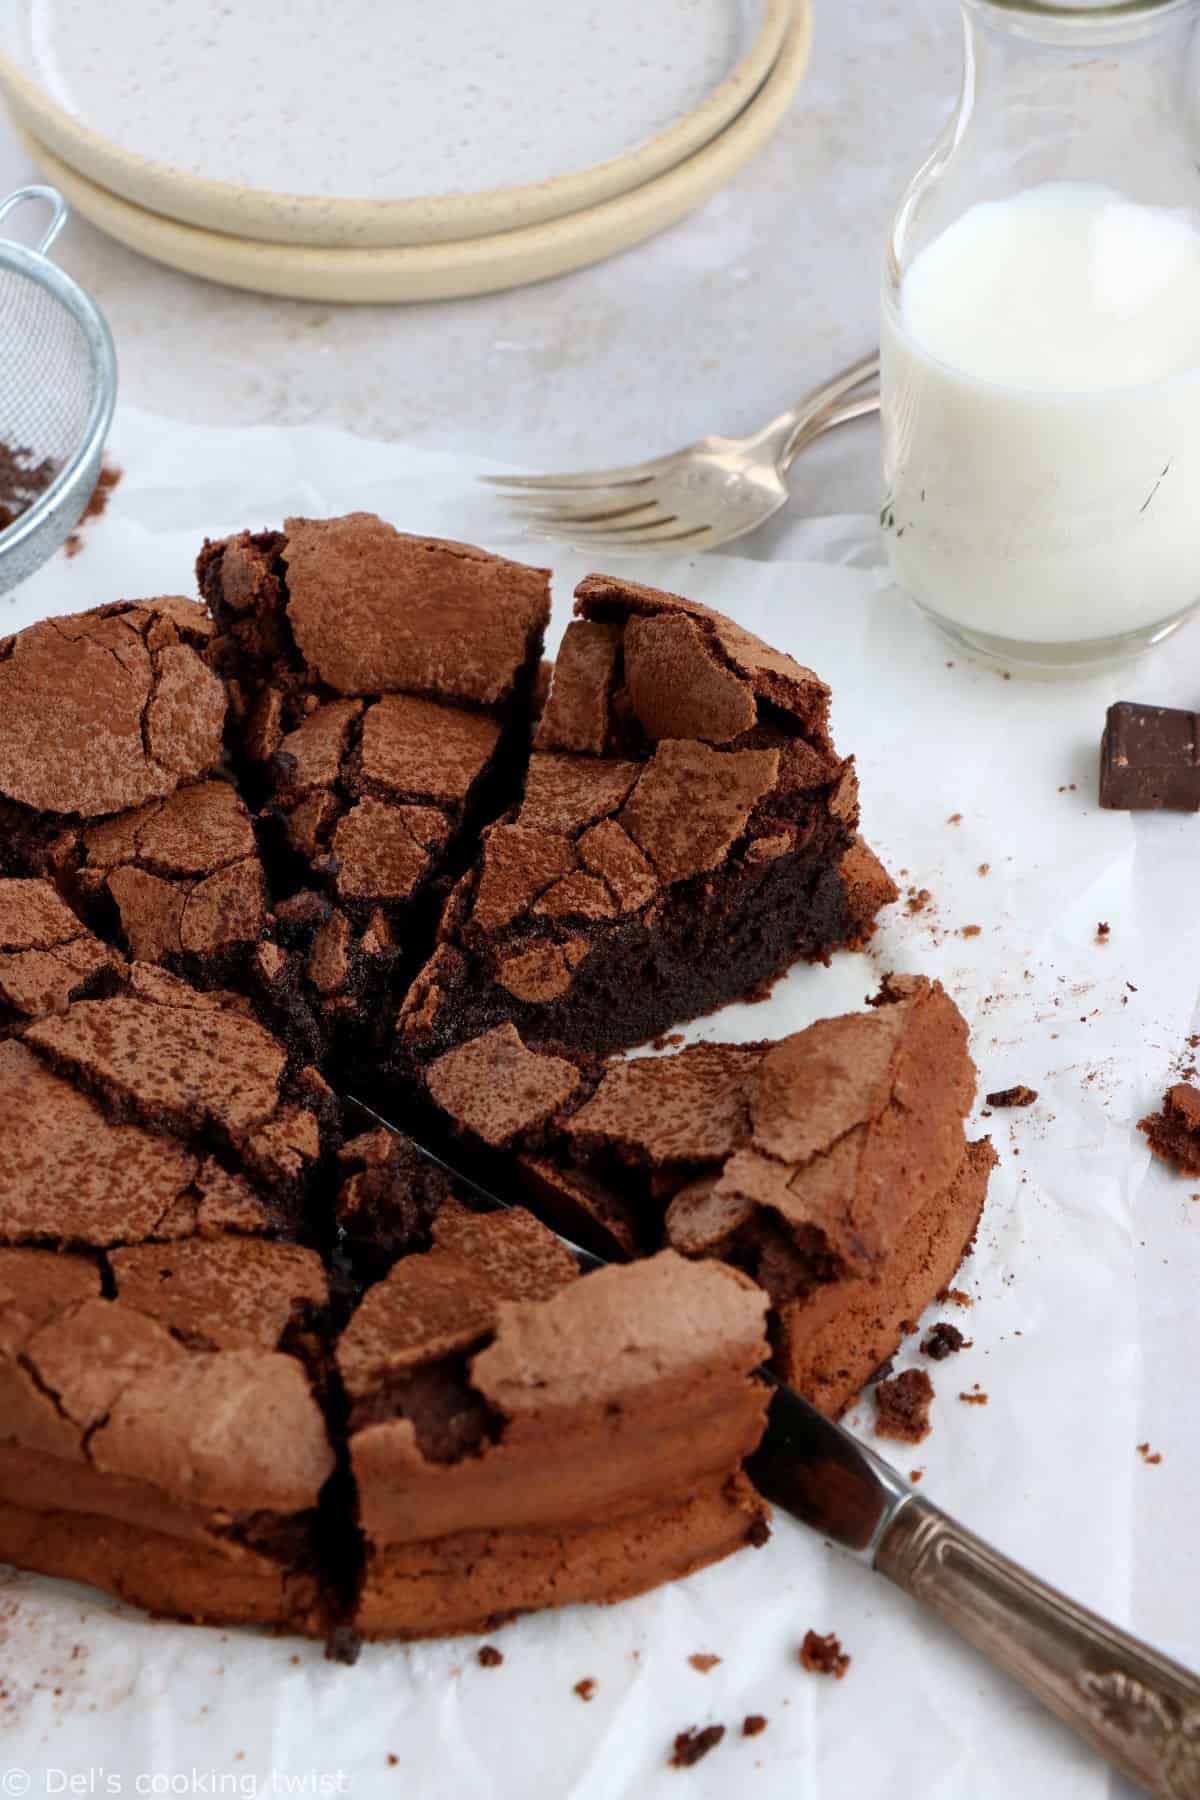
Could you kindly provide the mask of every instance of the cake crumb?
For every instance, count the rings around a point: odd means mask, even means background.
[[[750,1714],[745,1717],[742,1727],[742,1736],[747,1737],[754,1737],[760,1735],[767,1727],[768,1723],[767,1716],[760,1714]]]
[[[711,1725],[702,1729],[692,1727],[676,1735],[669,1766],[682,1768],[693,1766],[719,1744],[725,1733],[724,1725]]]
[[[1096,941],[1103,944],[1109,940],[1111,928],[1109,923],[1101,921],[1097,923],[1096,930]]]
[[[946,822],[951,825],[959,825],[962,821],[963,815],[959,812],[950,814]]]
[[[958,1398],[967,1404],[982,1405],[988,1404],[988,1395],[979,1389],[978,1384],[974,1384],[972,1391],[959,1393]]]
[[[939,1321],[933,1325],[920,1344],[920,1352],[936,1361],[940,1361],[969,1345],[969,1341],[959,1329],[948,1321]]]
[[[911,915],[916,915],[925,910],[932,900],[932,893],[926,888],[917,889],[915,887],[909,889],[906,899],[906,911]]]
[[[986,862],[979,864],[977,872],[980,877],[988,876],[990,870],[990,864]]]
[[[574,1692],[583,1702],[591,1702],[598,1684],[595,1678],[588,1677],[580,1680],[574,1685]]]
[[[924,1440],[931,1430],[929,1414],[935,1391],[927,1373],[919,1369],[910,1369],[891,1379],[877,1384],[874,1389],[877,1414],[875,1428],[877,1435],[915,1444]]]
[[[1176,1083],[1165,1092],[1161,1111],[1139,1120],[1138,1128],[1147,1138],[1152,1154],[1171,1165],[1180,1173],[1191,1176],[1200,1175],[1200,1089],[1185,1083]]]
[[[1148,1441],[1135,1446],[1144,1463],[1152,1466],[1161,1464],[1163,1458],[1161,1452],[1152,1452]]]
[[[967,1309],[973,1305],[972,1297],[962,1289],[955,1287],[947,1287],[936,1296],[939,1301],[956,1305]]]
[[[806,1633],[798,1654],[799,1663],[808,1672],[825,1675],[831,1675],[840,1681],[851,1663],[851,1657],[843,1652],[838,1637],[833,1632],[823,1636],[810,1629]]]
[[[977,937],[982,934],[982,927],[977,924],[969,924],[959,928],[959,934],[965,939]]]
[[[687,1659],[691,1667],[702,1673],[707,1673],[721,1662],[721,1656],[711,1653],[692,1653]]]
[[[913,1484],[917,1484],[922,1480],[924,1472],[923,1468],[910,1469],[909,1478]]]
[[[480,1666],[486,1668],[494,1668],[500,1666],[504,1660],[503,1653],[492,1644],[486,1644],[478,1650],[477,1659]]]
[[[652,1041],[652,1048],[659,1051],[681,1046],[685,1042],[684,1033],[677,1031],[672,1031],[661,1034]]]
[[[994,1091],[986,1095],[986,1104],[990,1107],[999,1109],[1004,1108],[1026,1107],[1033,1104],[1038,1098],[1038,1092],[1023,1084],[1018,1084],[1006,1089]]]
[[[387,1760],[389,1767],[395,1767],[399,1765],[399,1757],[394,1753],[388,1753]]]

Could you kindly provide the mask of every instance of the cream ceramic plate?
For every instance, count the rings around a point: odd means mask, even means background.
[[[482,294],[563,274],[637,243],[685,215],[722,186],[762,146],[781,121],[806,66],[811,36],[810,0],[795,0],[795,11],[779,59],[755,99],[723,133],[683,163],[629,193],[558,220],[468,241],[388,249],[317,249],[256,242],[176,224],[113,195],[77,173],[26,132],[19,133],[35,162],[84,217],[133,249],[185,272],[237,287],[308,300],[372,302],[423,301]]]
[[[92,0],[11,0],[0,12],[0,83],[18,120],[77,172],[133,204],[204,229],[276,243],[341,248],[390,247],[461,239],[538,224],[604,202],[675,167],[718,135],[753,98],[778,56],[792,9],[791,0],[560,0],[546,7],[519,0],[435,0],[429,5],[363,0],[132,0],[111,7]]]

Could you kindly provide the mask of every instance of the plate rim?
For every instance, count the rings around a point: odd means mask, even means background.
[[[782,122],[808,63],[812,38],[812,0],[789,0],[790,28],[774,68],[754,99],[718,137],[680,165],[625,194],[558,219],[479,238],[425,245],[343,249],[258,242],[177,223],[111,194],[70,167],[22,126],[14,128],[23,146],[83,217],[133,250],[193,276],[260,293],[318,302],[391,304],[478,296],[569,273],[639,243],[684,216],[726,183],[764,144]]]
[[[641,145],[585,170],[536,182],[473,192],[378,200],[282,193],[199,176],[125,149],[74,117],[0,47],[0,88],[18,122],[81,177],[132,204],[181,224],[249,240],[312,248],[396,248],[474,238],[552,221],[614,198],[680,165],[718,135],[753,101],[778,59],[792,23],[794,0],[763,0],[764,14],[757,35],[744,55],[699,104]]]

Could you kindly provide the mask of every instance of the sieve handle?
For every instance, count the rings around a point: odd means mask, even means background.
[[[0,223],[8,214],[27,201],[43,200],[51,207],[52,217],[41,238],[34,247],[38,254],[46,255],[70,216],[66,201],[58,190],[48,185],[31,184],[14,191],[0,201]]]

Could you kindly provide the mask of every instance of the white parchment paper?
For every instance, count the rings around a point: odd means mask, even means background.
[[[1191,1059],[1186,1039],[1200,1029],[1200,817],[1103,814],[1096,806],[1096,752],[1105,706],[1114,698],[1200,703],[1200,635],[1187,630],[1130,672],[1063,685],[1004,679],[957,656],[882,580],[870,521],[839,519],[797,526],[782,541],[789,560],[763,564],[728,556],[630,564],[636,574],[710,602],[815,668],[834,686],[837,741],[860,758],[865,832],[906,889],[930,893],[920,910],[892,909],[867,955],[794,971],[763,1005],[729,1008],[687,1036],[763,1038],[862,1003],[884,969],[926,971],[943,979],[971,1023],[982,1092],[1020,1082],[1039,1090],[1035,1107],[980,1120],[1001,1153],[977,1247],[960,1280],[974,1305],[931,1309],[964,1329],[973,1347],[930,1369],[937,1394],[932,1438],[895,1456],[941,1504],[1067,1590],[1194,1663],[1200,1662],[1200,1566],[1193,1525],[1200,1459],[1193,1385],[1199,1350],[1200,1186],[1152,1164],[1134,1124]],[[504,1665],[481,1669],[474,1640],[367,1649],[352,1670],[327,1664],[316,1646],[153,1621],[71,1585],[0,1573],[0,1793],[430,1796],[430,1800],[714,1796],[1087,1800],[1124,1791],[1073,1738],[888,1586],[783,1518],[768,1546],[620,1607],[535,1615],[496,1634]],[[124,410],[111,445],[125,472],[108,515],[86,527],[82,554],[57,560],[0,607],[0,634],[37,618],[124,596],[188,591],[202,535],[276,523],[287,513],[374,509],[406,528],[472,539],[555,567],[555,640],[589,559],[523,538],[474,481],[474,464],[319,431],[185,429]],[[807,1628],[837,1632],[853,1661],[841,1683],[804,1674],[795,1653]],[[728,1726],[725,1742],[690,1772],[666,1767],[675,1732],[714,1721]],[[768,1716],[763,1736],[739,1736],[746,1713]],[[687,1663],[697,1651],[723,1659],[706,1675]],[[849,1422],[869,1436],[869,1402]],[[573,1690],[586,1676],[597,1684],[587,1704]]]

